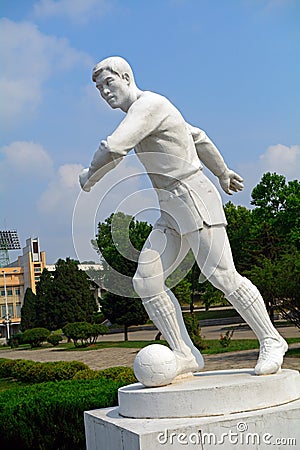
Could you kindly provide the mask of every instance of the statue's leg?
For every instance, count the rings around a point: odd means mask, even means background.
[[[258,337],[260,344],[260,354],[255,369],[256,374],[261,375],[275,373],[279,370],[282,364],[284,355],[287,350],[287,344],[272,324],[266,309],[265,304],[257,288],[247,278],[243,277],[236,271],[233,260],[230,246],[225,228],[221,227],[205,227],[200,233],[200,249],[197,241],[198,237],[193,232],[188,237],[192,249],[198,248],[197,261],[202,272],[210,282],[224,293],[226,297],[252,329]]]
[[[151,233],[140,255],[138,268],[133,280],[134,288],[138,295],[142,298],[143,304],[150,318],[165,338],[173,351],[175,355],[177,363],[177,375],[184,373],[199,371],[204,365],[203,359],[201,354],[194,346],[187,332],[183,319],[180,306],[175,296],[165,285],[165,280],[169,274],[173,272],[183,259],[189,250],[188,243],[181,237],[175,233],[154,229]]]

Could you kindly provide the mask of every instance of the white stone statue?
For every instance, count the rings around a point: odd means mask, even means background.
[[[133,280],[135,291],[139,295],[150,318],[165,338],[176,357],[177,375],[199,371],[204,365],[201,353],[194,346],[186,330],[179,303],[173,293],[165,285],[165,279],[176,269],[191,248],[203,276],[224,293],[226,297],[256,334],[260,344],[260,353],[255,369],[257,375],[276,373],[281,367],[287,344],[271,323],[262,298],[257,288],[246,278],[241,276],[235,268],[226,231],[226,220],[218,191],[202,171],[202,163],[217,177],[223,190],[229,195],[243,189],[243,178],[228,168],[216,147],[203,131],[188,124],[177,109],[164,97],[152,92],[140,90],[135,83],[133,72],[127,61],[119,57],[110,57],[98,63],[93,70],[93,80],[102,97],[114,109],[119,108],[127,114],[114,132],[102,141],[88,169],[84,169],[80,175],[80,183],[83,190],[88,192],[96,182],[115,166],[133,149],[147,171],[158,196],[161,213],[140,254],[137,271]]]

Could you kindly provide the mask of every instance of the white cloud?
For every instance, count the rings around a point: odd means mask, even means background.
[[[46,191],[42,193],[38,201],[38,208],[41,212],[49,214],[55,214],[56,219],[65,219],[66,215],[69,215],[72,210],[79,191],[78,175],[83,168],[83,166],[79,164],[66,164],[59,167],[58,171],[50,182]]]
[[[289,179],[299,177],[300,171],[300,146],[296,145],[288,146],[279,144],[272,146],[268,147],[265,153],[261,155],[259,163],[264,171],[276,172],[285,176]]]
[[[7,126],[15,125],[17,119],[26,117],[35,112],[43,97],[43,89],[44,83],[58,71],[69,70],[77,64],[85,65],[89,67],[92,65],[92,61],[86,53],[78,51],[70,46],[67,40],[43,34],[39,30],[34,24],[27,22],[17,23],[5,18],[0,20],[2,32],[2,37],[0,47],[2,66],[0,81],[2,102],[1,100],[2,107],[0,112],[2,123]]]
[[[96,16],[103,16],[110,9],[111,5],[107,0],[41,0],[34,5],[34,16],[40,18],[59,17],[66,18],[78,24],[86,23],[88,20]]]
[[[2,147],[1,152],[3,154],[3,158],[1,162],[1,168],[2,176],[13,176],[21,174],[27,174],[35,178],[47,178],[52,174],[53,168],[53,163],[51,158],[43,146],[37,143],[25,141],[16,141],[6,146]]]
[[[224,203],[231,199],[236,204],[250,205],[251,195],[252,190],[260,181],[263,174],[267,172],[275,173],[285,176],[287,180],[299,179],[300,169],[300,145],[293,145],[289,146],[281,144],[270,146],[260,155],[258,160],[244,164],[240,164],[236,169],[244,178],[245,190],[237,194],[230,198],[227,196],[222,195]]]

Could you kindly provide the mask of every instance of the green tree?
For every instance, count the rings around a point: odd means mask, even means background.
[[[146,240],[153,227],[146,222],[137,221],[133,220],[132,216],[119,212],[115,214],[114,213],[103,222],[98,224],[98,233],[95,240],[91,242],[100,255],[104,266],[103,277],[104,286],[109,290],[109,285],[114,283],[113,275],[110,267],[118,273],[131,277],[135,274],[137,267],[137,262],[139,254]],[[119,287],[121,291],[122,286]]]
[[[56,263],[56,267],[53,273],[44,268],[36,288],[36,296],[28,290],[21,313],[22,329],[37,327],[47,328],[53,330],[61,328],[67,323],[80,321],[93,322],[94,315],[98,310],[98,305],[90,288],[90,282],[86,273],[78,268],[78,263],[68,257],[65,261],[61,259]]]
[[[37,300],[36,307],[36,319],[35,326],[40,327],[49,328],[49,314],[52,309],[55,308],[55,300],[52,295],[53,279],[53,274],[49,270],[45,268],[42,273],[39,281],[36,286],[36,296]]]
[[[263,176],[261,180],[256,187],[252,190],[252,199],[251,204],[257,208],[256,213],[262,220],[268,220],[271,218],[275,218],[280,211],[284,210],[285,202],[286,198],[285,194],[286,184],[286,180],[284,176],[274,173],[266,172]]]
[[[102,223],[98,224],[98,232],[96,239],[93,243],[100,255],[103,262],[103,280],[104,286],[108,291],[101,300],[101,311],[107,319],[113,323],[117,323],[124,326],[124,339],[128,340],[128,327],[134,325],[142,324],[146,322],[148,317],[140,299],[136,297],[132,284],[132,280],[137,268],[137,262],[139,254],[152,228],[148,223],[133,220],[132,216],[127,215],[121,212],[113,214]],[[126,295],[117,295],[116,292],[109,292],[115,288],[120,294],[124,292]],[[127,278],[123,281],[119,274],[124,274]],[[111,268],[117,272],[114,273]]]
[[[299,290],[300,282],[300,251],[293,247],[289,252],[284,255],[278,262],[277,276],[276,283],[280,300],[277,305],[277,307],[282,314],[284,318],[290,321],[300,329],[300,288]]]
[[[252,232],[252,241],[254,250],[258,257],[262,254],[268,258],[274,260],[288,251],[291,246],[295,246],[300,250],[300,182],[296,180],[287,183],[284,176],[269,172],[264,174],[260,183],[252,190],[252,203],[255,207],[253,211],[254,225]]]
[[[230,243],[235,264],[238,270],[242,272],[251,264],[251,255],[249,251],[251,235],[252,221],[252,214],[250,210],[242,206],[235,206],[232,202],[228,202],[224,207],[224,209],[228,224],[227,229],[228,236]]]
[[[53,278],[50,300],[51,308],[47,310],[48,321],[50,329],[56,329],[61,328],[68,323],[77,322],[92,322],[94,313],[98,310],[97,302],[90,288],[90,283],[87,274],[78,268],[78,263],[68,257],[66,261],[59,259],[57,263]]]
[[[295,322],[299,316],[299,304],[297,307],[297,294],[295,296],[293,280],[297,280],[297,269],[296,260],[294,255],[299,254],[300,244],[300,182],[296,180],[287,182],[284,176],[273,173],[266,173],[259,184],[252,191],[252,203],[255,207],[252,213],[253,222],[251,230],[251,250],[254,262],[248,269],[248,274],[263,294],[271,319],[274,319],[274,310],[280,308],[283,314],[290,314]],[[291,267],[293,267],[294,274],[291,278]],[[287,261],[291,264],[290,268]]]
[[[30,288],[27,288],[25,293],[23,305],[21,309],[21,330],[24,331],[28,329],[33,328],[36,326],[37,320],[38,302],[37,297]]]
[[[211,306],[215,304],[221,304],[225,302],[224,295],[221,291],[214,287],[209,281],[205,281],[201,286],[200,295],[201,300],[204,305],[206,311],[208,311]]]
[[[101,309],[105,317],[112,323],[124,326],[124,340],[127,341],[128,339],[128,327],[135,325],[140,325],[146,323],[148,319],[147,313],[143,305],[141,300],[136,298],[131,298],[119,296],[108,292],[103,297],[101,300]]]
[[[246,271],[246,275],[248,275],[251,280],[259,289],[264,299],[268,313],[269,313],[271,321],[274,322],[274,318],[276,303],[278,299],[277,272],[277,263],[269,259],[264,256],[262,256],[259,261],[259,265],[254,265],[250,270]]]

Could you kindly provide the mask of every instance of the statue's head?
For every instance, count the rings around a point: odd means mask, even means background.
[[[136,100],[138,90],[136,86],[132,70],[128,62],[124,59],[120,57],[110,57],[101,61],[94,67],[93,71],[92,78],[103,99],[114,109],[119,108],[126,112],[132,103]]]
[[[102,71],[107,70],[117,75],[121,78],[124,73],[127,73],[131,79],[132,80],[134,81],[134,76],[131,68],[129,64],[124,58],[117,56],[112,56],[114,57],[109,57],[97,63],[95,67],[93,68],[92,77],[92,78],[95,83],[97,77]]]

